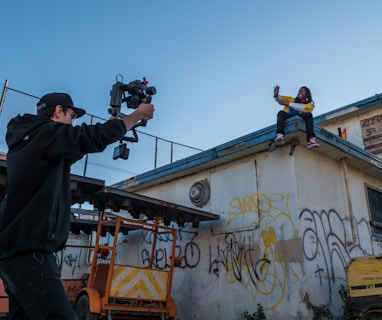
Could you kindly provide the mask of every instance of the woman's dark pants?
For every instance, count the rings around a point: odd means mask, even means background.
[[[306,133],[308,138],[313,137],[315,136],[314,132],[314,128],[313,119],[312,113],[308,112],[301,112],[297,115],[299,116],[305,121],[306,125]],[[296,115],[289,114],[285,112],[282,110],[280,110],[277,115],[277,131],[275,132],[285,134],[284,132],[285,124],[286,119],[287,119],[292,117]]]

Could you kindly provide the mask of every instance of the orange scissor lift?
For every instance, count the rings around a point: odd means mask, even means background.
[[[117,215],[111,218],[105,218],[105,214],[101,211],[99,221],[93,258],[87,286],[80,291],[74,303],[74,307],[80,320],[111,319],[173,319],[177,314],[176,305],[171,295],[173,272],[175,265],[179,260],[175,256],[177,229],[153,222],[149,223],[124,217]],[[151,253],[148,267],[139,267],[115,263],[119,232],[129,232],[133,230],[141,230],[152,234]],[[173,240],[172,244],[170,261],[168,270],[157,269],[154,264],[155,252],[159,237],[163,236]],[[107,228],[113,237],[113,243],[109,245],[100,244],[101,236]],[[111,252],[108,263],[99,257],[98,252]]]

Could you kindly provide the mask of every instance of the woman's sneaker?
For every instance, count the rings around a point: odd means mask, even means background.
[[[315,137],[312,137],[308,138],[307,144],[307,148],[319,147],[319,144],[316,142]]]
[[[277,135],[275,139],[275,144],[278,145],[283,145],[284,143],[284,135],[280,133],[277,133]]]

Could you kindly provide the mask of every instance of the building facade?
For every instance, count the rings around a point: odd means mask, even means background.
[[[142,174],[116,185],[120,189],[202,210],[219,215],[219,220],[183,224],[172,220],[171,225],[178,227],[178,256],[182,258],[182,265],[174,272],[173,295],[178,307],[179,319],[186,320],[226,320],[243,319],[244,312],[251,314],[261,305],[268,319],[312,319],[319,308],[327,308],[336,319],[343,319],[344,303],[342,295],[346,287],[346,266],[354,257],[381,255],[382,241],[382,162],[380,158],[380,129],[382,98],[378,95],[315,118],[315,129],[320,148],[306,149],[305,122],[298,117],[286,121],[286,143],[270,153],[269,144],[275,133],[274,125],[166,166]]]

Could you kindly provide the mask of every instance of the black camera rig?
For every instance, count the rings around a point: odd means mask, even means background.
[[[122,103],[126,103],[127,108],[136,109],[142,103],[151,103],[152,95],[156,95],[156,88],[147,86],[148,82],[144,77],[142,81],[137,79],[126,84],[123,83],[123,76],[119,74],[116,77],[116,83],[112,87],[110,94],[111,98],[109,112],[112,116],[121,117],[127,116],[121,112]],[[129,150],[126,146],[126,143],[122,143],[122,141],[134,142],[138,142],[138,136],[135,128],[141,126],[146,126],[147,122],[146,120],[140,120],[131,130],[133,134],[133,137],[123,137],[119,146],[114,149],[113,159],[123,158],[124,159],[128,159]]]

